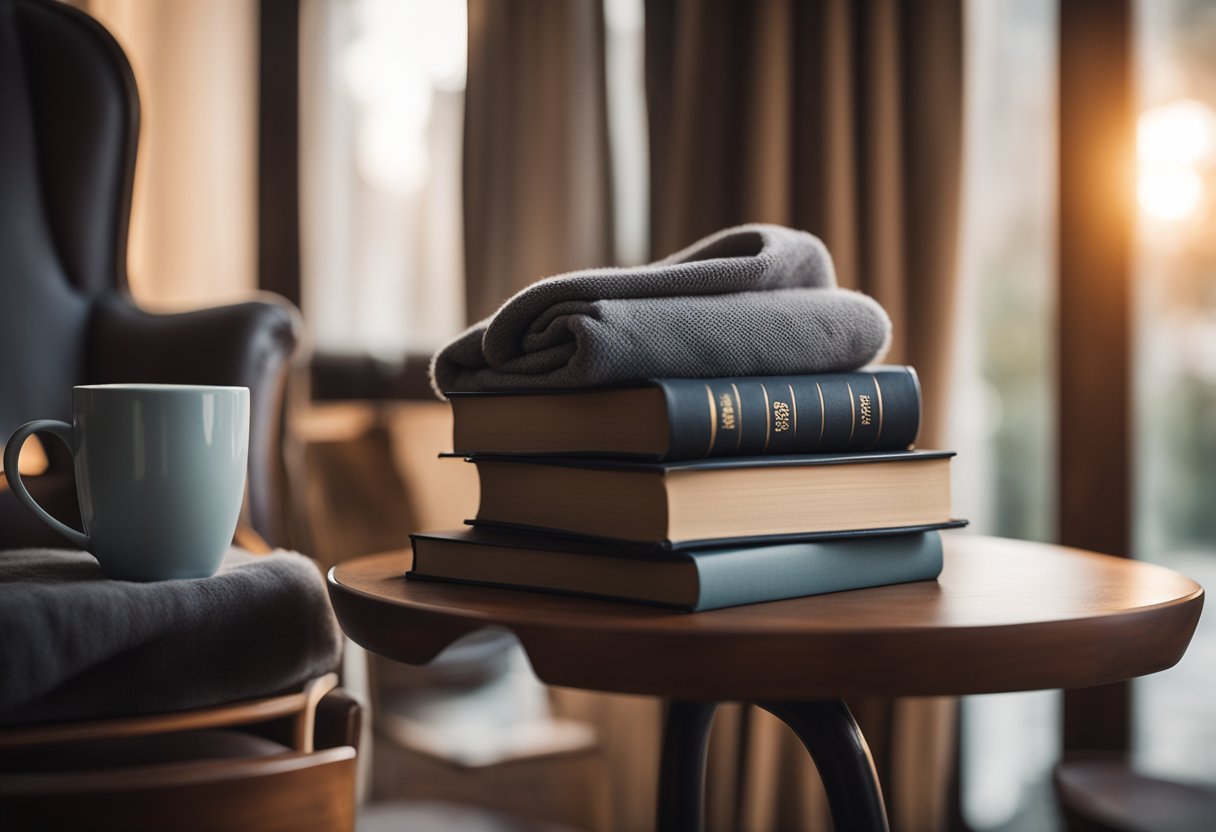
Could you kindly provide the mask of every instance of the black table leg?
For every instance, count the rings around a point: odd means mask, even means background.
[[[867,744],[852,715],[843,701],[757,703],[763,708],[776,716],[792,729],[807,749],[814,761],[827,795],[835,829],[869,832],[887,832],[889,828],[881,790]]]
[[[835,829],[862,832],[888,832],[889,828],[881,790],[867,743],[843,700],[756,703],[789,726],[802,742],[814,761],[827,795]],[[672,702],[668,706],[664,730],[660,769],[657,821],[658,832],[699,832],[703,828],[705,763],[709,731],[717,702]]]
[[[703,822],[705,763],[709,729],[718,703],[671,701],[667,708],[661,752],[657,816],[657,829],[661,832],[700,832]]]

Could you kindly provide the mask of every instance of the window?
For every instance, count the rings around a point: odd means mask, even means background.
[[[975,532],[1035,540],[1051,540],[1054,534],[1055,293],[1056,117],[1056,0],[1025,0],[1017,3],[971,0],[966,8],[966,109],[959,324],[956,374],[948,438],[959,454],[954,463],[954,507],[957,515],[970,518]],[[965,819],[975,829],[1050,829],[1052,818],[1049,777],[1059,741],[1060,695],[1049,691],[964,698],[962,706],[962,796]]]
[[[1216,583],[1216,233],[1216,50],[1216,0],[1141,0],[1137,5],[1137,48],[1140,116],[1138,134],[1140,224],[1135,316],[1135,463],[1137,467],[1134,522],[1137,558],[1165,564],[1209,587]],[[1176,668],[1138,681],[1134,689],[1136,763],[1156,774],[1179,779],[1216,781],[1216,618],[1206,614],[1188,651]]]
[[[316,348],[326,352],[368,354],[387,360],[399,360],[408,352],[429,353],[463,327],[463,241],[460,193],[467,28],[465,0],[353,0],[309,0],[301,6],[301,164],[303,303]]]
[[[968,118],[962,261],[962,326],[952,439],[958,450],[955,509],[980,532],[1043,540],[1054,537],[1055,193],[1055,59],[1058,0],[1027,0],[1017,3],[971,0],[968,6]],[[1208,586],[1216,581],[1216,233],[1216,7],[1216,0],[1142,0],[1136,4],[1136,59],[1138,90],[1138,228],[1134,308],[1134,555],[1170,566]],[[1047,829],[1054,825],[1047,778],[1058,753],[1059,695],[1051,692],[968,698],[964,703],[963,769],[964,815],[976,829]],[[1207,617],[1178,667],[1135,682],[1135,764],[1159,776],[1216,782],[1216,676],[1216,621]]]

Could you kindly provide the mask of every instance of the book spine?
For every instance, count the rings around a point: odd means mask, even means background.
[[[893,367],[857,372],[781,377],[659,380],[654,383],[664,391],[669,421],[669,449],[664,459],[673,461],[725,456],[905,449],[914,443],[920,427],[921,401],[918,379],[911,367]]]
[[[849,590],[934,579],[939,576],[943,566],[942,546],[939,532],[932,531],[915,534],[884,536],[845,541],[830,541],[717,552],[699,555],[696,559],[701,593],[693,610],[698,611]]]

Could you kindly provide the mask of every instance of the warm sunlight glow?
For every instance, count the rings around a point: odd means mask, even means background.
[[[1216,149],[1216,114],[1203,103],[1193,100],[1181,100],[1148,110],[1139,117],[1137,128],[1137,154],[1141,162],[1146,165],[1176,167],[1195,164],[1211,156]]]
[[[1216,155],[1216,114],[1202,102],[1191,100],[1180,100],[1148,110],[1140,116],[1137,129],[1137,155],[1139,160],[1138,197],[1141,208],[1148,215],[1156,219],[1169,222],[1181,221],[1195,214],[1203,204],[1205,188],[1200,172],[1204,165],[1210,165]]]
[[[1149,215],[1156,219],[1166,221],[1179,221],[1193,214],[1200,205],[1203,194],[1203,184],[1195,170],[1184,168],[1178,169],[1146,167],[1140,173],[1138,185],[1138,197],[1141,208]]]

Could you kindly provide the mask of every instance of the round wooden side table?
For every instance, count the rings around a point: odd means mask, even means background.
[[[842,697],[857,695],[891,696],[958,695],[1099,685],[1156,672],[1174,665],[1185,652],[1202,610],[1203,590],[1198,584],[1163,567],[1056,546],[959,534],[945,534],[945,566],[939,581],[898,585],[689,614],[634,605],[527,592],[404,580],[408,559],[401,552],[354,559],[329,571],[330,595],[342,627],[353,640],[381,656],[411,664],[425,664],[458,638],[484,627],[504,628],[518,636],[539,678],[549,684],[593,690],[660,696],[669,700],[660,768],[658,828],[695,830],[701,827],[705,752],[710,722],[717,703],[730,700],[755,703],[787,722],[803,742],[821,773],[836,829],[886,830],[886,812],[868,748]]]

